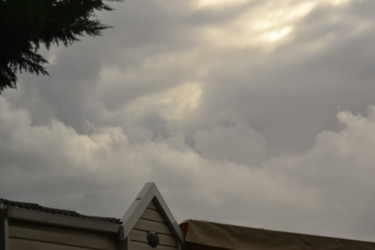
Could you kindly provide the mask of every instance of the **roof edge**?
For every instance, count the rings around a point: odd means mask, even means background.
[[[82,230],[96,231],[112,233],[117,233],[120,231],[121,223],[120,219],[107,217],[91,216],[80,214],[74,211],[68,210],[58,209],[41,206],[35,203],[13,201],[5,199],[0,199],[0,218],[5,218],[11,221],[21,221],[27,223],[34,223],[53,226],[69,228],[84,229]]]
[[[95,221],[106,222],[112,223],[121,224],[121,220],[117,218],[112,217],[94,216],[81,214],[71,210],[60,209],[42,206],[38,204],[34,203],[24,202],[14,201],[1,198],[0,199],[0,209],[4,209],[10,207],[15,208],[19,208],[36,211],[52,214],[71,217]]]

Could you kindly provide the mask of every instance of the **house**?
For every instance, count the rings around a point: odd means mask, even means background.
[[[335,249],[340,250],[375,250],[375,242],[368,242],[309,235],[251,228],[197,220],[187,220],[179,226],[154,183],[147,183],[122,218],[113,218],[83,215],[72,211],[45,207],[37,204],[11,201],[0,198],[0,250],[116,250],[226,250],[230,249],[239,250],[308,250],[312,249],[327,250]]]
[[[122,219],[92,216],[83,215],[72,211],[44,207],[37,204],[11,201],[3,199],[0,200],[0,250],[86,250],[90,249],[103,250],[181,250],[184,244],[181,230],[155,185],[151,183],[147,183],[130,207]]]

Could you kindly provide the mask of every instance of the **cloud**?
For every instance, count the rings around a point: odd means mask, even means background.
[[[260,164],[265,158],[265,141],[262,135],[256,132],[249,126],[243,123],[238,123],[234,125],[226,127],[220,126],[206,132],[200,131],[195,134],[195,147],[199,153],[206,157],[215,159],[221,161],[228,161],[240,163],[251,166]]]
[[[374,26],[372,15],[375,5],[369,1],[233,1],[216,1],[214,5],[205,1],[154,1],[138,0],[115,4],[116,11],[100,14],[104,22],[114,26],[100,37],[86,38],[68,48],[56,47],[47,55],[54,63],[48,67],[52,77],[20,76],[19,89],[6,91],[0,98],[0,196],[101,215],[120,216],[145,182],[156,181],[177,219],[200,218],[257,227],[371,240],[375,231],[372,213],[374,185],[371,179],[373,175],[374,121],[373,94],[375,90],[373,63]]]
[[[372,208],[375,204],[372,194],[375,188],[371,177],[375,174],[373,149],[375,144],[375,112],[375,108],[370,108],[367,116],[354,115],[346,111],[338,114],[339,120],[345,127],[338,132],[326,131],[319,134],[313,147],[303,154],[268,159],[254,168],[248,168],[259,162],[264,144],[262,137],[245,124],[218,128],[208,133],[196,133],[196,147],[203,152],[199,153],[184,143],[183,138],[176,135],[167,141],[136,143],[129,142],[125,131],[118,127],[97,128],[91,135],[83,135],[58,120],[51,120],[48,124],[41,126],[32,125],[27,110],[14,109],[1,97],[0,123],[1,147],[1,190],[20,199],[65,207],[89,213],[121,216],[135,194],[135,190],[148,180],[156,181],[179,219],[188,218],[201,218],[268,228],[314,233],[335,234],[342,237],[356,237],[370,240],[373,234]],[[228,152],[221,148],[221,144],[230,146]],[[255,159],[246,157],[252,153]],[[118,205],[108,208],[108,204]]]

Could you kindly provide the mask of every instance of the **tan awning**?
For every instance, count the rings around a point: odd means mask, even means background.
[[[307,250],[311,249],[322,250],[375,250],[375,242],[368,242],[309,235],[295,233],[291,233],[268,230],[251,228],[210,222],[193,220],[187,220],[180,225],[185,237],[185,243],[192,250],[216,250],[225,249],[248,250],[269,250]]]

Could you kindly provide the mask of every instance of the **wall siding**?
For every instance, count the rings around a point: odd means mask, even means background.
[[[16,222],[11,222],[9,225],[9,242],[10,250],[28,249],[37,250],[51,249],[66,250],[90,249],[105,250],[117,250],[117,235],[113,235],[106,233],[102,233],[79,230],[61,228]]]
[[[178,248],[176,247],[169,247],[167,246],[159,245],[155,248],[150,247],[147,243],[133,242],[131,242],[130,245],[130,249],[133,250],[175,250]]]
[[[177,244],[176,240],[173,235],[171,230],[167,224],[166,220],[165,220],[160,212],[152,201],[136,224],[131,232],[129,237],[130,241],[130,250],[177,250]],[[154,231],[158,233],[159,237],[159,245],[155,248],[150,247],[147,243],[147,233],[150,231]]]

